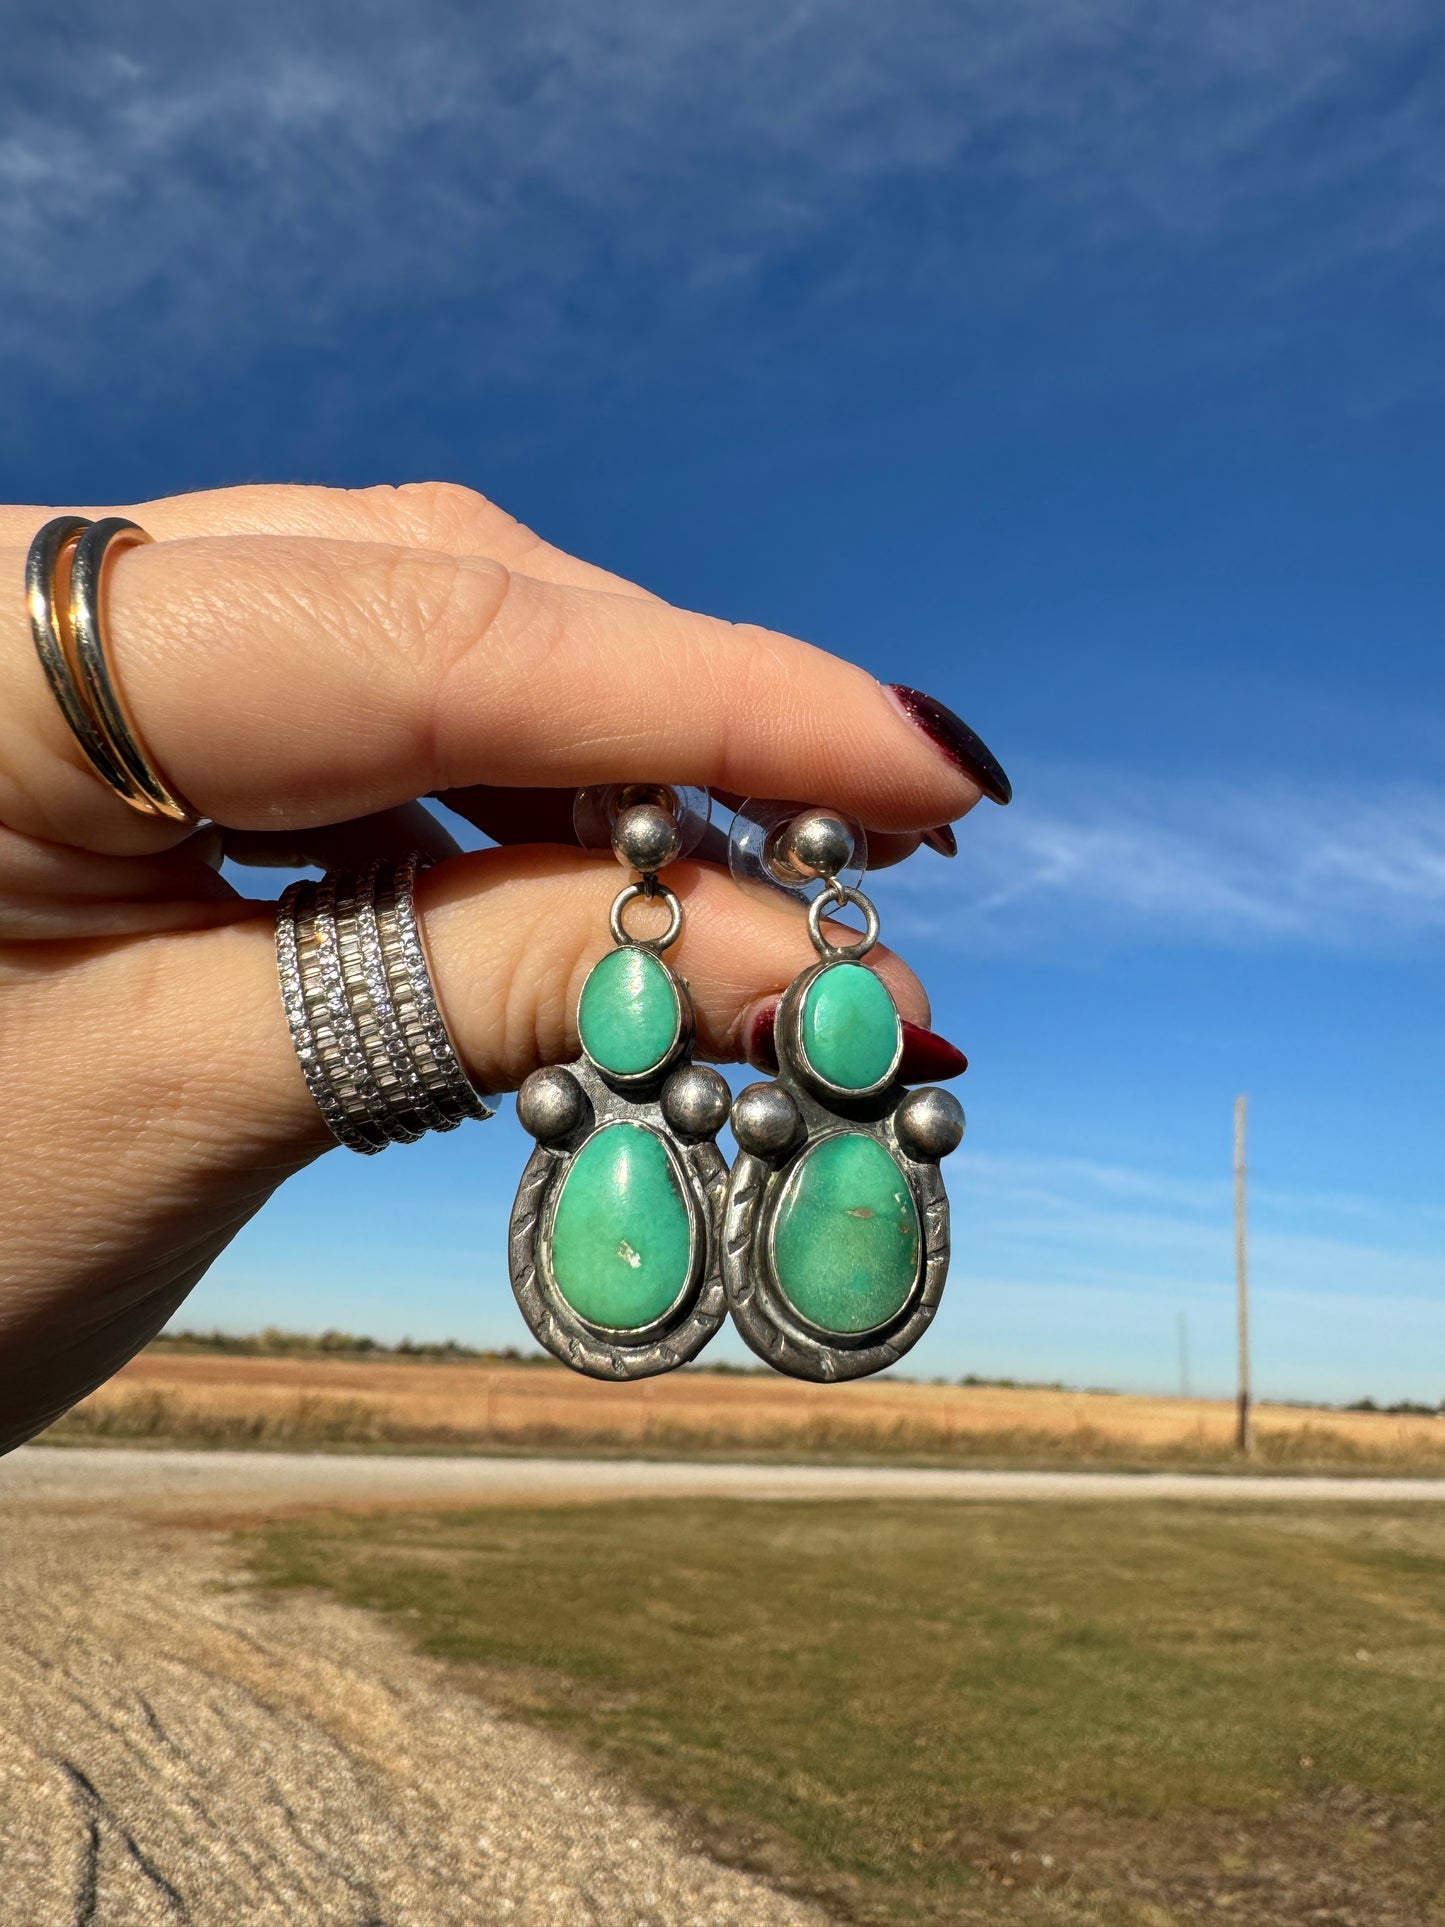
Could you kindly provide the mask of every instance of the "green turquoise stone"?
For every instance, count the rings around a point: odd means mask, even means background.
[[[888,990],[873,972],[857,963],[841,963],[821,972],[806,992],[801,1017],[802,1044],[809,1067],[823,1080],[848,1091],[866,1091],[878,1085],[890,1074],[899,1053],[901,1039],[900,1020]]]
[[[913,1288],[919,1268],[920,1225],[910,1188],[893,1156],[871,1136],[845,1132],[822,1140],[805,1153],[787,1180],[776,1211],[773,1233],[773,1262],[778,1283],[794,1308],[814,1325],[834,1332],[862,1333],[886,1322],[902,1309]]]
[[[674,1048],[680,1028],[679,996],[669,971],[652,953],[636,948],[617,948],[603,957],[589,974],[579,1000],[578,1023],[583,1049],[598,1067],[619,1076],[635,1077],[660,1068]]]
[[[692,1250],[691,1227],[678,1173],[662,1140],[651,1130],[637,1124],[619,1123],[604,1127],[582,1146],[564,1179],[552,1222],[552,1273],[562,1296],[581,1317],[596,1325],[625,1331],[647,1325],[665,1313],[681,1295],[690,1274]]]

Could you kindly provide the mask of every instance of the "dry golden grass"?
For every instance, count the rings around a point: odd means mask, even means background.
[[[1215,1466],[1232,1459],[1233,1408],[1226,1402],[985,1386],[940,1386],[877,1380],[855,1385],[817,1386],[772,1377],[688,1371],[634,1385],[599,1384],[550,1366],[357,1358],[224,1356],[144,1353],[52,1429],[52,1438],[174,1438],[212,1444],[382,1444],[439,1448],[855,1457],[955,1463]],[[1257,1411],[1258,1463],[1271,1468],[1445,1471],[1445,1418],[1262,1407]]]

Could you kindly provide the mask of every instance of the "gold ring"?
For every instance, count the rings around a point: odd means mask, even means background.
[[[93,769],[117,795],[138,812],[190,825],[202,819],[166,781],[142,747],[137,730],[110,672],[99,608],[106,558],[112,552],[152,540],[138,525],[116,516],[93,522],[68,514],[46,524],[31,543],[26,566],[27,601],[33,638],[47,680],[66,721]],[[63,605],[57,593],[58,576],[68,560],[70,585]]]

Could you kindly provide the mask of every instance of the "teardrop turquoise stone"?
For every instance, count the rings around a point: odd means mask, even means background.
[[[677,1040],[680,1027],[679,996],[669,971],[656,957],[646,950],[624,947],[607,953],[590,972],[579,1000],[578,1027],[584,1051],[602,1070],[631,1078],[662,1067]]]
[[[801,1018],[802,1044],[809,1067],[823,1080],[850,1091],[870,1090],[888,1076],[900,1049],[900,1020],[888,990],[872,971],[857,963],[840,963],[822,972],[806,991]]]
[[[689,1279],[692,1251],[691,1228],[677,1173],[663,1141],[652,1131],[637,1124],[619,1123],[604,1127],[582,1146],[564,1179],[552,1222],[552,1272],[562,1296],[582,1318],[602,1327],[627,1330],[650,1324],[674,1305]]]
[[[774,1220],[773,1259],[778,1284],[797,1311],[814,1325],[838,1333],[862,1333],[886,1322],[902,1309],[913,1288],[919,1268],[920,1225],[910,1186],[890,1152],[870,1136],[845,1132],[822,1140],[805,1153],[787,1180]]]

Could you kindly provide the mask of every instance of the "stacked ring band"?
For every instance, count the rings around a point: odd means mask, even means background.
[[[494,1113],[463,1071],[433,988],[413,901],[413,883],[425,860],[414,853],[396,863],[379,860],[359,874],[292,883],[277,906],[276,939],[278,970],[291,1038],[309,1089],[332,1134],[348,1149],[370,1155],[395,1142],[413,1142],[430,1130],[451,1130],[467,1118],[485,1119]]]
[[[202,820],[161,774],[145,750],[109,667],[101,615],[101,593],[107,556],[153,539],[136,524],[115,516],[95,522],[67,514],[48,521],[31,543],[26,564],[27,602],[34,644],[54,697],[90,765],[112,791],[138,812],[190,825]],[[69,564],[69,592],[63,599],[57,592],[57,576]]]

